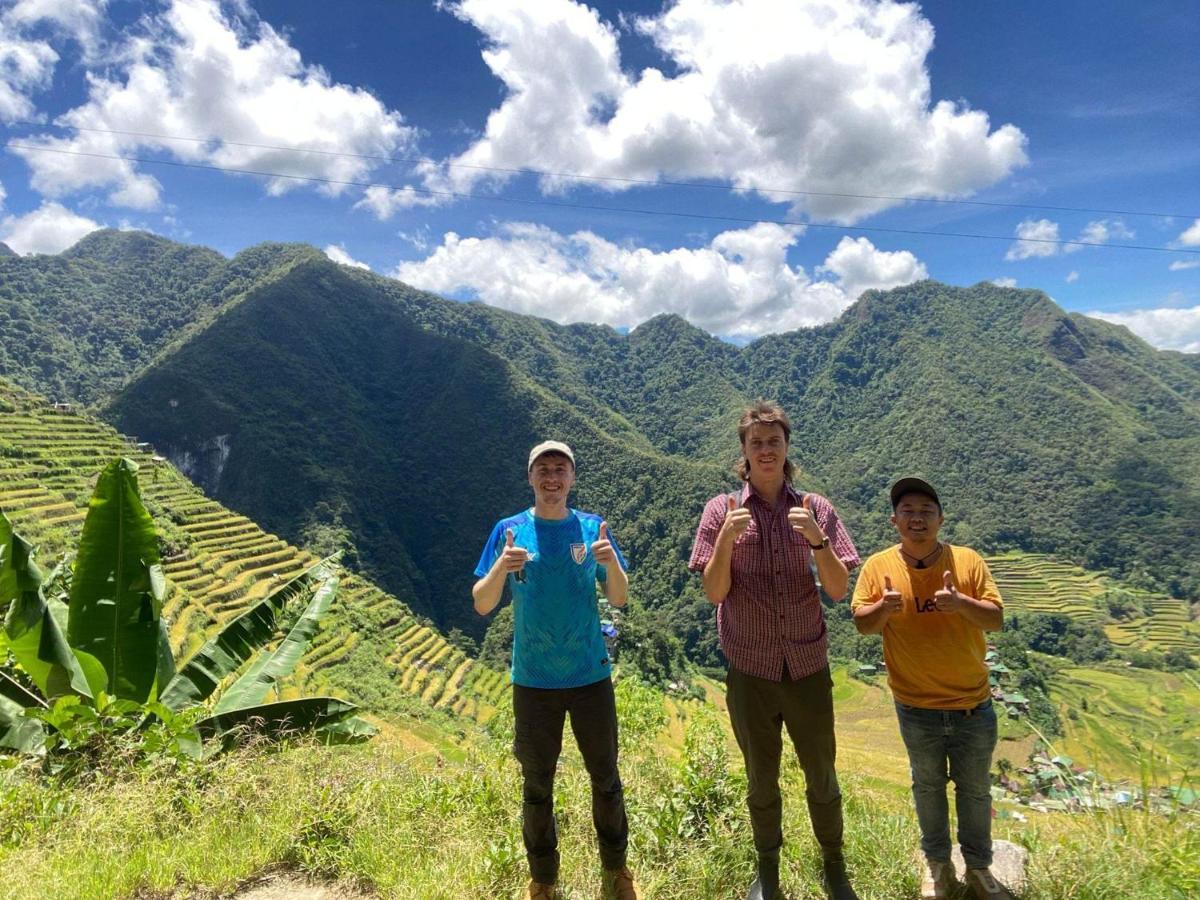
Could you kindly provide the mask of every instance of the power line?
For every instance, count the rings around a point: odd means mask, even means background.
[[[1034,210],[1143,217],[1192,219],[1200,218],[1200,214],[1191,214],[1128,210],[944,198],[814,191],[763,187],[754,187],[757,193],[795,196],[972,206],[989,208]],[[427,158],[369,154],[234,141],[218,138],[198,138],[134,131],[53,124],[49,127],[81,132],[146,138],[164,141],[177,141],[201,144],[218,143],[234,147],[282,152],[305,153],[323,156],[349,158],[395,163],[416,164],[430,162]],[[699,181],[682,181],[594,175],[544,170],[442,162],[437,165],[450,169],[460,169],[514,175],[526,174],[544,178],[558,178],[653,187],[669,187],[728,191],[732,188],[728,184]],[[9,125],[44,128],[47,124],[13,120]]]
[[[490,196],[469,193],[418,188],[405,185],[402,190],[433,197],[603,212],[753,224],[764,224],[833,230],[918,236],[928,236],[1087,247],[1150,251],[1191,255],[1200,255],[1200,249],[1176,248],[1151,245],[1116,244],[1093,241],[1039,238],[1025,238],[1002,235],[893,228],[889,227],[840,225],[783,219],[774,219],[623,207],[518,197]],[[343,180],[185,162],[23,145],[10,143],[10,149],[78,156],[181,168],[185,168],[270,178],[278,178],[348,187],[400,189],[389,183]]]

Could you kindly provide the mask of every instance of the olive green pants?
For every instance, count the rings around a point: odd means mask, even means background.
[[[743,755],[748,779],[748,806],[756,849],[761,856],[777,856],[782,843],[782,802],[779,787],[779,774],[782,751],[781,726],[785,726],[806,779],[806,798],[814,833],[826,861],[842,860],[843,820],[841,797],[835,769],[836,748],[831,677],[828,667],[812,675],[794,680],[785,675],[780,683],[744,674],[731,667],[727,676],[727,704],[735,736]]]

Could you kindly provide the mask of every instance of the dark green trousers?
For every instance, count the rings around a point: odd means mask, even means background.
[[[814,833],[826,861],[842,860],[843,824],[841,796],[835,769],[836,748],[831,677],[828,667],[812,675],[794,680],[785,675],[780,683],[747,675],[731,667],[727,676],[727,704],[735,736],[743,755],[748,779],[748,806],[756,849],[763,856],[777,856],[782,843],[782,804],[778,781],[782,750],[781,726],[785,725],[806,779],[806,798]]]

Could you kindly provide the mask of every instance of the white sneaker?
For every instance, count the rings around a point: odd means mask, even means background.
[[[978,900],[1014,900],[1013,896],[1005,886],[998,882],[988,868],[978,869],[973,868],[967,870],[965,882]]]
[[[958,885],[952,863],[926,860],[923,865],[920,897],[924,900],[940,900],[951,897]]]

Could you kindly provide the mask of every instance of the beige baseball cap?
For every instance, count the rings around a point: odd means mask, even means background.
[[[566,456],[571,462],[573,468],[575,465],[575,461],[573,453],[571,449],[566,443],[552,440],[547,440],[536,445],[530,452],[528,462],[527,471],[531,470],[537,459],[542,455],[552,452],[556,452]]]

